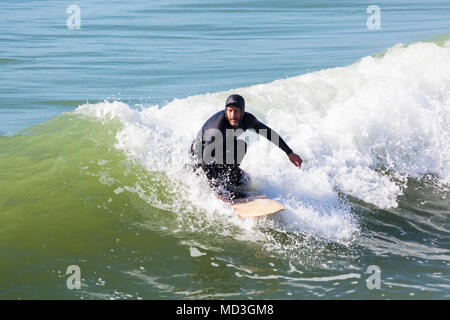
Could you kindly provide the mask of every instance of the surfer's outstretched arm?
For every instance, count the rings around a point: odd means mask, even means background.
[[[291,148],[287,144],[279,135],[278,133],[263,123],[259,121],[254,116],[254,120],[250,129],[254,129],[259,134],[263,136],[269,140],[276,145],[287,154],[289,159],[296,167],[300,168],[303,161],[300,156],[293,152]]]

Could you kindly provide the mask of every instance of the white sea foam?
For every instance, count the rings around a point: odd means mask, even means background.
[[[293,166],[283,152],[263,139],[252,142],[241,167],[250,173],[256,186],[263,192],[281,201],[288,209],[283,217],[291,227],[300,231],[338,239],[348,238],[358,227],[349,208],[338,196],[338,191],[382,208],[397,207],[397,196],[402,194],[407,177],[420,177],[426,174],[436,175],[443,183],[450,183],[450,41],[443,46],[432,43],[418,43],[407,46],[398,45],[388,50],[380,57],[366,57],[350,66],[330,69],[244,88],[174,100],[163,107],[151,106],[138,111],[121,102],[105,102],[80,106],[75,112],[94,116],[103,120],[119,118],[124,126],[117,134],[117,147],[136,160],[149,171],[163,171],[171,178],[182,179],[189,187],[185,192],[195,206],[226,212],[225,206],[214,198],[199,177],[190,176],[182,170],[192,140],[205,121],[214,113],[222,109],[225,98],[232,93],[241,93],[246,99],[247,110],[278,132],[295,152],[301,155],[305,161],[301,171]]]

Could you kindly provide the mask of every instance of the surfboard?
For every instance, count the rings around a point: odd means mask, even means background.
[[[232,207],[237,215],[241,218],[255,217],[259,217],[269,215],[284,210],[284,207],[280,203],[261,194],[249,194],[247,197],[236,199],[233,202]]]

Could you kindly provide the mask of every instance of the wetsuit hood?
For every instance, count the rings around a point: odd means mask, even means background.
[[[226,112],[226,107],[230,105],[232,105],[240,108],[241,110],[241,117],[239,121],[241,122],[245,112],[245,102],[244,98],[240,95],[236,94],[232,94],[226,99],[225,108],[225,115],[228,120],[228,118]]]

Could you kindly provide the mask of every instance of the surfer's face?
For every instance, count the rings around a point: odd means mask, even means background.
[[[235,127],[238,126],[239,122],[240,121],[242,112],[240,108],[232,105],[226,107],[226,113],[229,121],[231,125]]]

